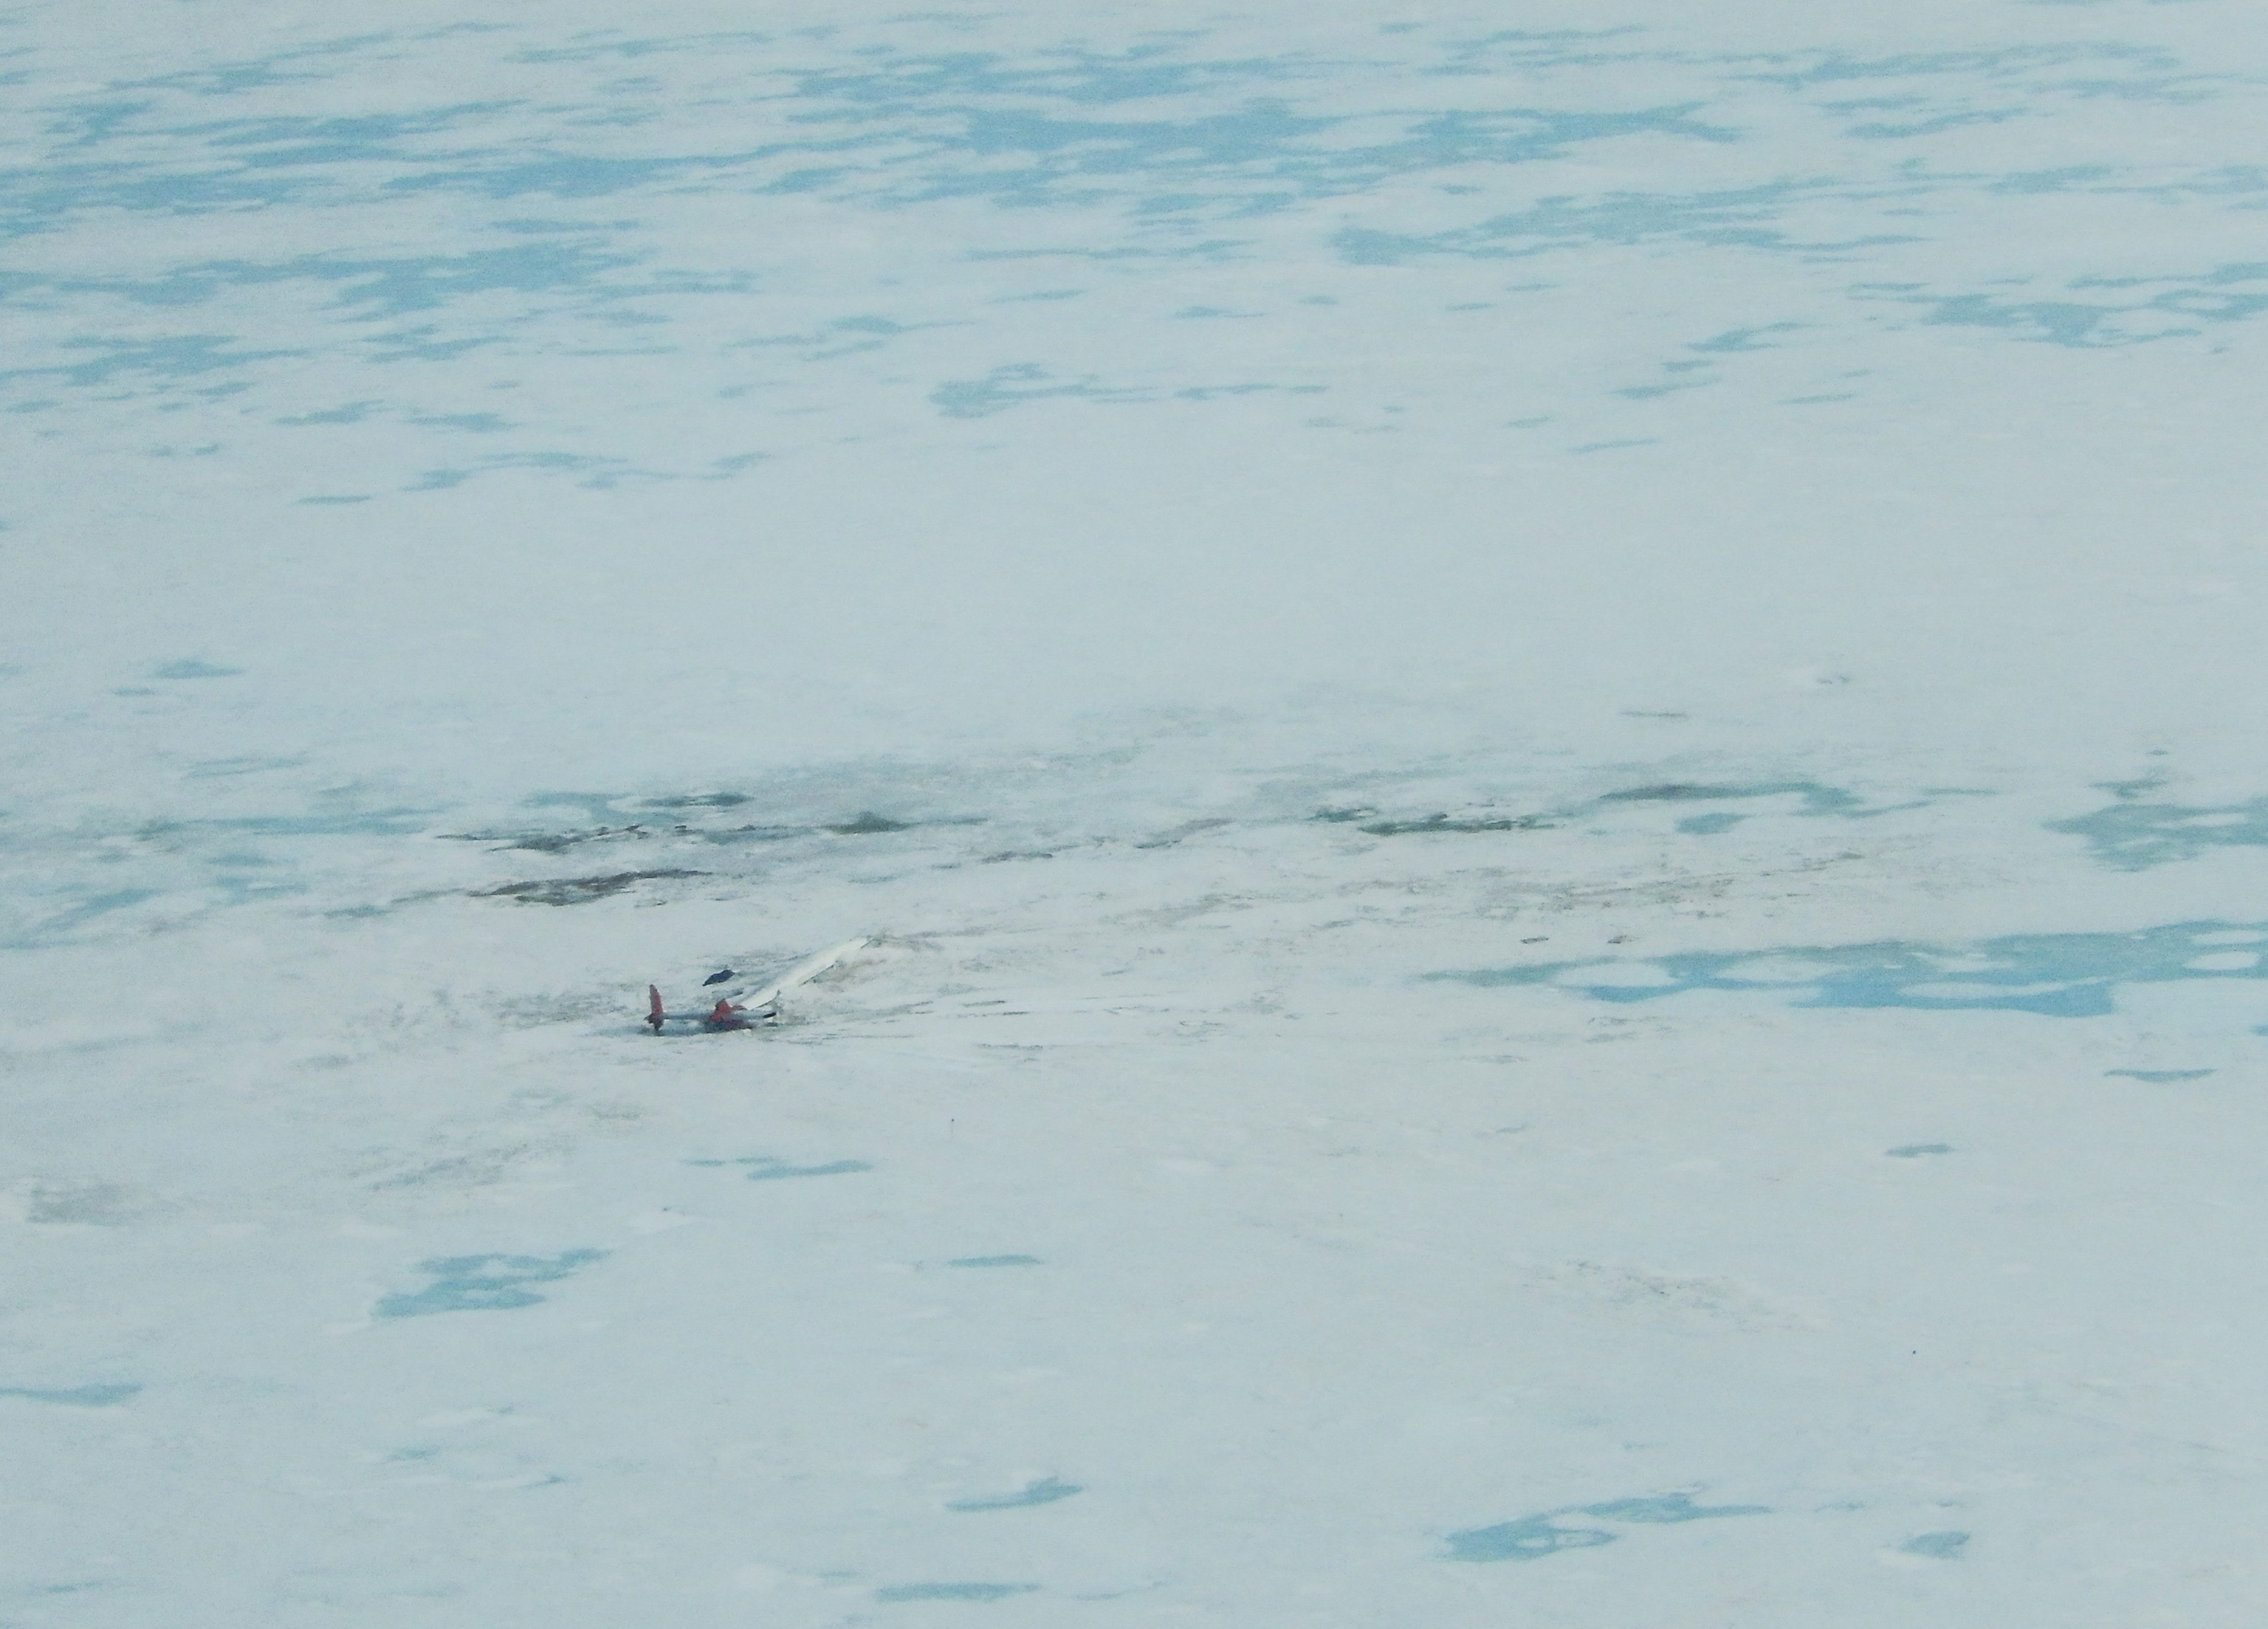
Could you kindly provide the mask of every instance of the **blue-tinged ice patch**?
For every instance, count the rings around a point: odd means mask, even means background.
[[[223,121],[202,127],[212,145],[224,149],[261,149],[246,162],[275,165],[343,162],[362,163],[416,156],[404,143],[409,138],[459,131],[475,120],[506,112],[509,103],[475,102],[407,114],[283,116]]]
[[[2235,289],[2226,284],[2268,279],[2268,268],[2227,268],[2193,282],[2181,283],[2145,297],[2077,299],[2052,297],[2010,298],[1984,293],[1879,295],[1925,309],[1924,324],[2005,330],[2016,338],[2080,349],[2113,348],[2198,334],[2203,324],[2240,321],[2268,312],[2268,288]],[[2073,290],[2106,287],[2102,280],[2080,280],[2066,286]]]
[[[983,379],[946,381],[936,387],[928,398],[945,417],[982,418],[1000,413],[1029,401],[1050,398],[1071,398],[1101,402],[1138,402],[1156,399],[1158,390],[1101,385],[1094,375],[1063,383],[1037,363],[1016,363],[996,368]]]
[[[1702,1507],[1693,1504],[1690,1494],[1682,1493],[1631,1498],[1578,1508],[1578,1514],[1623,1522],[1667,1524],[1729,1516],[1771,1514],[1769,1508],[1759,1506]]]
[[[952,1267],[967,1268],[983,1268],[1011,1267],[1042,1265],[1040,1258],[1024,1254],[1007,1254],[949,1259],[946,1265]]]
[[[1378,818],[1379,810],[1366,804],[1328,806],[1316,810],[1310,818],[1332,824],[1359,824],[1365,834],[1385,836],[1447,833],[1491,833],[1550,829],[1561,821],[1616,812],[1626,808],[1722,803],[1783,803],[1777,812],[1796,818],[1861,820],[1929,807],[1937,796],[1954,795],[1946,789],[1933,789],[1931,795],[1904,803],[1871,805],[1853,791],[1811,781],[1778,781],[1752,782],[1655,782],[1608,792],[1583,804],[1565,805],[1538,812],[1506,814],[1485,809],[1457,815],[1440,811],[1419,818]],[[1676,819],[1675,830],[1690,835],[1713,835],[1727,830],[1763,811],[1713,809]]]
[[[1808,256],[1910,244],[1919,241],[1909,234],[1889,231],[1822,240],[1787,229],[1793,207],[1846,191],[1846,183],[1776,181],[1750,187],[1692,194],[1616,193],[1596,198],[1549,197],[1519,210],[1429,234],[1402,234],[1357,227],[1344,228],[1331,240],[1342,260],[1357,265],[1403,265],[1440,255],[1484,260],[1522,259],[1551,251],[1601,246],[1630,247],[1664,240]],[[1734,140],[1727,131],[1704,139]]]
[[[365,419],[379,404],[374,401],[364,400],[347,404],[336,408],[312,411],[300,415],[280,417],[274,422],[287,428],[328,424],[355,424]]]
[[[1800,800],[1800,813],[1807,816],[1879,814],[1888,810],[1862,810],[1860,798],[1847,790],[1808,781],[1727,784],[1675,782],[1657,783],[1604,794],[1597,800],[1602,803],[1676,803],[1750,800],[1792,795]]]
[[[1872,94],[1813,102],[1824,112],[1854,117],[1846,132],[1863,139],[1894,139],[2045,114],[2056,104],[2116,97],[2126,99],[2202,99],[2213,77],[2197,71],[2167,51],[2115,41],[2055,42],[1860,57],[1834,49],[1747,59],[1733,77],[1778,84],[1800,94],[1825,85],[1865,88],[1867,81],[1897,81]],[[1859,116],[1895,110],[1904,116],[1896,122]]]
[[[1451,1559],[1471,1562],[1540,1559],[1565,1549],[1597,1546],[1613,1543],[1618,1536],[1603,1530],[1563,1527],[1543,1515],[1450,1535],[1447,1539]]]
[[[877,350],[900,336],[947,325],[938,323],[903,324],[873,313],[830,319],[804,332],[767,335],[733,341],[722,348],[727,351],[780,349],[794,350],[799,361],[820,362]],[[1026,296],[1028,300],[1043,297]]]
[[[968,50],[943,54],[905,54],[886,46],[861,55],[868,59],[858,66],[795,75],[801,93],[858,107],[891,112],[924,99],[1012,98],[1029,102],[1054,98],[1075,107],[1103,107],[1223,91],[1244,93],[1268,84],[1313,75],[1314,68],[1295,57],[1193,61],[1176,58],[1163,45],[1149,44],[1108,55],[1067,44],[1024,61],[992,52]]]
[[[105,296],[150,307],[202,305],[232,291],[300,283],[334,290],[330,305],[362,319],[434,311],[465,297],[505,292],[524,295],[552,294],[569,290],[620,298],[650,292],[691,293],[711,289],[742,291],[741,280],[716,284],[673,276],[658,283],[606,283],[608,275],[638,264],[638,256],[596,249],[589,244],[538,241],[453,254],[371,258],[318,254],[276,261],[210,260],[176,266],[158,279],[141,281],[77,277],[36,285],[59,294]],[[254,360],[285,353],[258,353]]]
[[[0,371],[0,381],[46,376],[81,387],[195,378],[274,360],[305,357],[306,352],[289,349],[252,350],[227,349],[238,344],[238,335],[202,334],[145,340],[117,340],[74,336],[57,342],[62,350],[99,352],[91,361]]]
[[[377,1302],[375,1317],[404,1317],[454,1311],[509,1310],[538,1304],[548,1298],[526,1288],[530,1284],[556,1281],[570,1277],[585,1265],[606,1258],[608,1251],[583,1248],[550,1258],[497,1254],[428,1259],[418,1267],[435,1280],[421,1292],[388,1295]]]
[[[2213,1068],[2151,1070],[2132,1068],[2117,1068],[2104,1071],[2106,1077],[2121,1077],[2132,1079],[2147,1083],[2176,1083],[2205,1078],[2216,1073]]]
[[[238,853],[215,856],[211,861],[208,885],[223,906],[240,905],[257,899],[295,896],[308,892],[307,884],[294,879],[267,875],[276,863],[261,855]]]
[[[882,1587],[875,1591],[875,1599],[882,1603],[902,1603],[925,1601],[990,1602],[1021,1594],[1037,1592],[1040,1585],[1027,1583],[968,1582],[934,1582]]]
[[[399,36],[384,32],[342,37],[287,48],[265,56],[183,70],[145,79],[117,82],[111,88],[120,91],[178,89],[211,97],[228,96],[254,89],[319,82],[337,76],[336,61],[372,47],[394,43]]]
[[[1948,1154],[1954,1151],[1952,1145],[1939,1142],[1903,1145],[1885,1151],[1887,1156],[1909,1159]]]
[[[640,469],[626,459],[573,453],[556,450],[489,455],[476,460],[479,472],[519,469],[548,470],[578,476],[578,485],[594,489],[611,489],[625,480],[640,476],[659,481],[675,478],[666,472]],[[462,468],[437,468],[424,472],[417,481],[401,488],[405,492],[443,490],[459,486],[478,471]]]
[[[689,1165],[711,1167],[736,1165],[747,1168],[744,1173],[750,1181],[766,1181],[866,1172],[873,1169],[870,1163],[851,1159],[800,1167],[770,1156],[750,1156],[729,1160],[699,1159],[687,1161]]]
[[[1859,796],[1845,789],[1808,780],[1744,783],[1664,782],[1607,793],[1597,800],[1601,805],[1659,803],[1670,804],[1752,802],[1784,798],[1796,799],[1799,806],[1793,811],[1797,817],[1866,819],[1929,806],[1931,797],[1895,804],[1868,806]],[[1683,834],[1707,836],[1727,832],[1751,817],[1748,811],[1713,810],[1678,818],[1675,828]]]
[[[26,935],[4,942],[4,949],[33,948],[53,942],[93,921],[158,897],[158,889],[131,887],[94,892],[83,896],[69,907],[37,921]]]
[[[1956,1530],[1940,1530],[1917,1535],[1898,1546],[1903,1553],[1938,1559],[1955,1559],[1961,1556],[1972,1537],[1969,1532]]]
[[[2094,1017],[2112,1012],[2118,985],[2203,979],[2268,977],[2257,958],[2198,953],[2200,943],[2227,943],[2229,935],[2259,932],[2259,925],[2197,922],[2132,932],[2012,936],[1955,948],[1892,942],[1830,947],[1798,947],[1761,953],[1693,952],[1637,960],[1614,958],[1425,974],[1423,979],[1484,987],[1547,985],[1572,989],[1604,1002],[1633,1002],[1697,990],[1756,992],[1774,988],[1797,994],[1796,1005],[1834,1008],[1995,1009],[2065,1017]]]
[[[131,818],[111,823],[93,821],[30,842],[12,833],[16,870],[0,884],[0,948],[32,948],[76,938],[95,923],[115,931],[122,922],[103,921],[161,899],[168,919],[311,892],[320,885],[344,886],[367,903],[369,844],[408,838],[423,831],[427,811],[359,805],[360,787],[328,787],[288,800],[303,804],[297,812],[210,816],[195,819]],[[249,756],[195,760],[179,769],[188,796],[205,807],[258,807],[264,789],[285,797],[269,778],[304,767],[291,758]],[[169,677],[226,677],[234,672],[186,662],[158,670]]]
[[[423,472],[417,480],[399,490],[416,493],[446,490],[460,486],[477,473],[533,469],[579,474],[578,487],[608,491],[629,481],[663,482],[684,481],[713,481],[728,480],[764,461],[770,455],[761,452],[748,452],[712,459],[693,467],[672,469],[641,466],[623,459],[535,451],[483,457],[477,469],[438,467]]]
[[[401,807],[364,809],[342,807],[328,811],[295,815],[254,816],[188,820],[146,828],[153,834],[165,831],[230,832],[272,837],[342,836],[401,837],[417,833],[434,810]]]
[[[1016,1492],[1001,1495],[976,1497],[951,1501],[946,1508],[951,1511],[965,1513],[986,1512],[1036,1507],[1071,1498],[1085,1491],[1080,1486],[1065,1483],[1057,1478],[1050,1477],[1029,1484]]]
[[[813,1166],[792,1166],[778,1161],[741,1162],[752,1165],[746,1174],[748,1180],[759,1181],[858,1173],[873,1170],[869,1163],[858,1160],[843,1160]]]
[[[246,670],[218,665],[194,658],[173,661],[151,669],[151,675],[153,679],[173,680],[201,679],[241,676]]]
[[[1565,1549],[1591,1547],[1614,1542],[1620,1535],[1598,1528],[1560,1525],[1559,1518],[1576,1515],[1626,1523],[1671,1524],[1709,1519],[1771,1514],[1768,1507],[1742,1505],[1712,1507],[1695,1505],[1690,1494],[1682,1493],[1612,1501],[1587,1506],[1563,1508],[1493,1526],[1449,1534],[1447,1540],[1452,1559],[1476,1562],[1541,1559]]]
[[[2196,806],[2139,801],[2151,782],[2118,784],[2110,788],[2120,801],[2088,814],[2046,823],[2047,830],[2080,836],[2086,841],[2091,858],[2111,870],[2138,870],[2198,856],[2212,849],[2227,847],[2268,847],[2268,796],[2233,804]]]
[[[95,1383],[70,1388],[50,1389],[0,1386],[0,1398],[15,1398],[36,1402],[69,1406],[95,1408],[116,1405],[139,1393],[143,1387],[134,1383]]]

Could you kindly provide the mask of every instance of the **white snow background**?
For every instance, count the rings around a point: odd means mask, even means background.
[[[2238,0],[1008,4],[392,4],[359,14],[220,0],[62,0],[0,10],[0,1625],[2256,1625],[2268,1610],[2268,1273],[2261,395],[2268,264],[2268,16]],[[760,1033],[652,1038],[636,1023],[649,980],[682,1004],[720,967],[760,974],[855,935],[874,942]]]

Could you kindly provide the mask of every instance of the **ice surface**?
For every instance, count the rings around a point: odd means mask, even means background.
[[[990,1624],[1973,1625],[2257,1623],[2268,994],[2258,443],[2268,23],[2235,0],[1360,7],[1329,0],[988,8],[393,4],[345,26],[317,9],[40,0],[0,11],[0,961],[2,1624],[49,1626]],[[772,981],[858,938],[760,1031],[651,1037],[645,984],[682,1005],[718,968]]]

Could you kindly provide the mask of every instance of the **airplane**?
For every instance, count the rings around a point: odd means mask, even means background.
[[[777,1005],[754,1009],[720,996],[714,1008],[704,1011],[666,1012],[657,986],[649,984],[649,1012],[644,1021],[658,1036],[671,1024],[697,1024],[706,1032],[750,1029],[761,1023],[777,1022]]]
[[[774,982],[752,992],[747,982],[733,984],[738,976],[728,967],[703,980],[703,987],[724,985],[713,1007],[704,1010],[667,1011],[657,985],[648,985],[649,1006],[644,1023],[658,1036],[671,1031],[669,1025],[689,1026],[689,1032],[715,1033],[749,1030],[778,1022],[781,995],[841,964],[867,946],[868,939],[855,938],[806,959]]]

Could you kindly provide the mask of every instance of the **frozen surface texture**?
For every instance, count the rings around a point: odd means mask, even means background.
[[[355,20],[227,0],[0,5],[0,1625],[41,1629],[1206,1625],[1243,1629],[2257,1625],[2268,1295],[2268,789],[2259,427],[2268,305],[2268,17],[2235,0],[1918,0],[1890,8],[1651,0],[879,6],[390,4]],[[755,1030],[651,1037],[645,985],[682,1007],[722,968],[753,989],[863,936]]]

